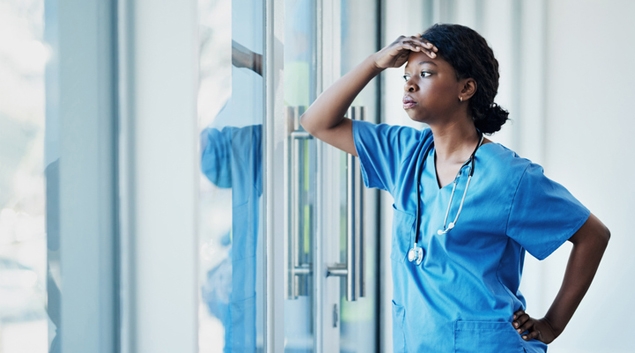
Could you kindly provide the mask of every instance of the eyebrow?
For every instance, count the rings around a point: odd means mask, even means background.
[[[417,64],[420,66],[424,64],[431,64],[435,66],[439,66],[437,64],[432,61],[422,61]],[[405,69],[408,69],[408,67],[410,64],[410,63],[409,61],[406,65]]]

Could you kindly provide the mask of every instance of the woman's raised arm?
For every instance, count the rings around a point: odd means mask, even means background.
[[[302,116],[301,123],[305,130],[317,138],[346,152],[356,155],[352,132],[352,122],[344,116],[354,99],[369,82],[384,69],[391,67],[400,67],[406,62],[410,53],[422,51],[435,58],[437,49],[430,43],[424,41],[418,36],[405,37],[401,35],[396,41],[366,59],[352,70],[338,80],[320,95]]]

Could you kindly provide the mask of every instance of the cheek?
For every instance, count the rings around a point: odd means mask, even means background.
[[[441,104],[452,101],[452,98],[457,98],[454,95],[454,90],[450,87],[446,85],[429,85],[422,90],[428,102],[433,103]]]
[[[454,102],[455,99],[458,103],[458,96],[456,90],[456,85],[450,83],[444,82],[439,82],[436,84],[431,86],[429,90],[430,95],[435,97],[436,100],[444,102]]]

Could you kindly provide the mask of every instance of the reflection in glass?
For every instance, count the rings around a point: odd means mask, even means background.
[[[54,282],[51,272],[47,271],[47,239],[45,216],[46,209],[45,178],[45,135],[45,66],[50,52],[44,41],[44,0],[5,0],[0,3],[0,353],[47,352],[49,347],[49,325],[52,321],[47,318],[47,272],[50,281]],[[51,161],[47,159],[46,165],[54,167]],[[55,325],[50,325],[53,333]]]
[[[262,66],[263,30],[263,8],[245,0],[199,1],[201,28],[199,111],[201,134],[201,214],[200,241],[201,307],[199,313],[199,352],[254,352],[262,349],[263,341],[262,337],[263,269],[261,217],[262,173],[262,122],[264,118]]]

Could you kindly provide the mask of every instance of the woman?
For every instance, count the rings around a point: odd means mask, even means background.
[[[561,334],[590,285],[610,237],[608,229],[563,187],[545,177],[542,168],[482,136],[499,131],[509,114],[493,102],[498,88],[498,63],[484,38],[469,28],[458,25],[434,25],[421,36],[402,37],[368,58],[325,91],[304,114],[301,123],[310,134],[336,147],[359,157],[366,186],[387,190],[394,197],[393,240],[391,256],[394,286],[393,315],[393,337],[395,352],[545,352],[548,344]],[[420,131],[411,128],[353,121],[343,117],[355,97],[371,79],[385,69],[405,65],[403,106],[411,119],[428,124],[429,128]],[[568,239],[573,246],[562,286],[546,315],[539,320],[524,313],[525,301],[519,289],[525,250],[540,260],[546,257]]]

